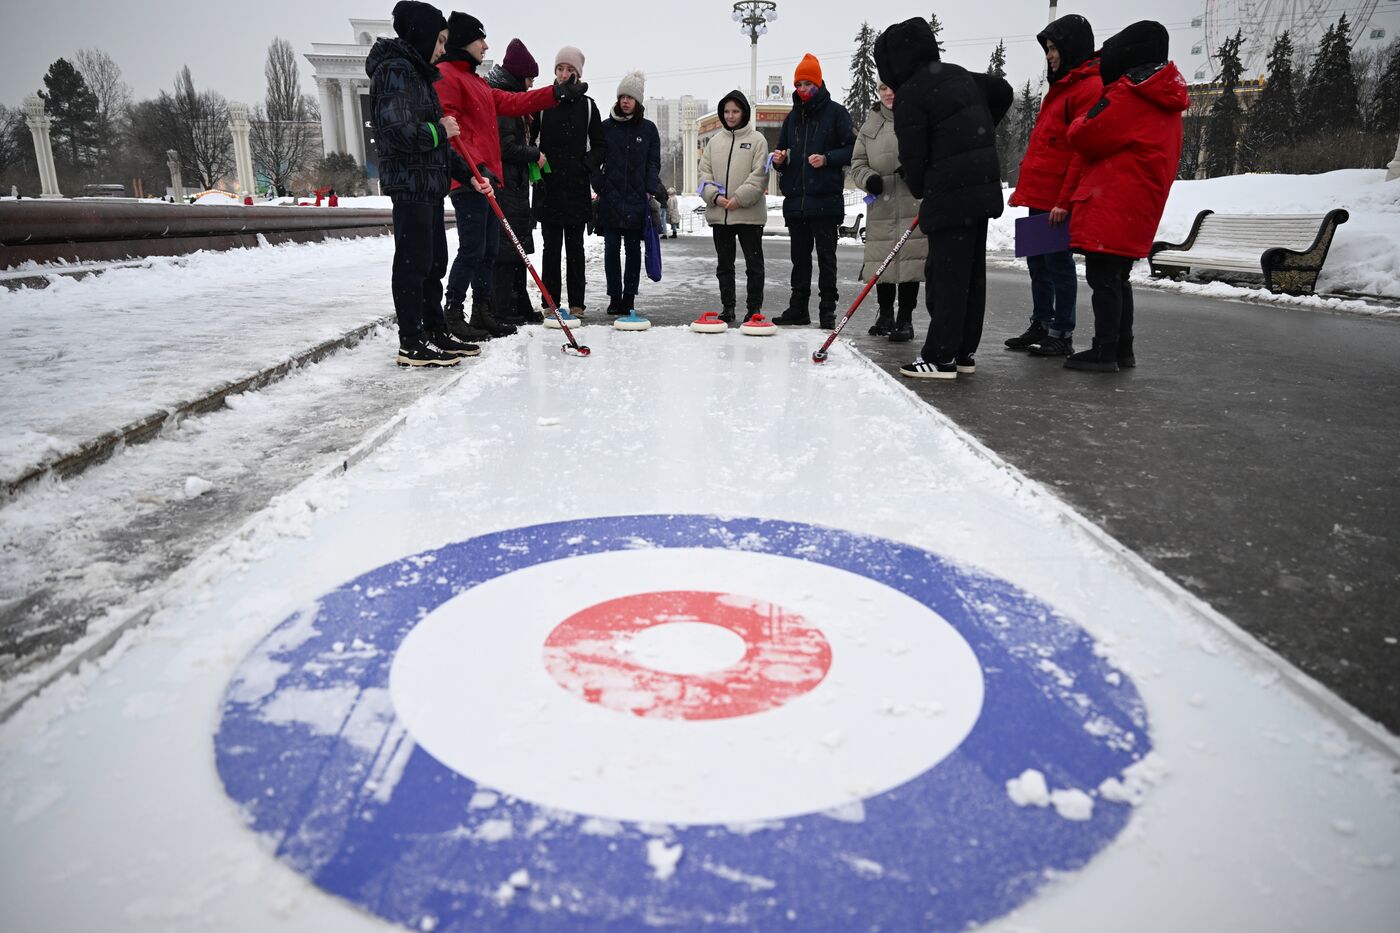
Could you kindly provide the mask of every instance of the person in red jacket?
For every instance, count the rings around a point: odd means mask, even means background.
[[[1049,89],[1045,95],[1020,168],[1016,189],[1010,200],[1010,205],[1029,207],[1031,215],[1050,214],[1050,223],[1058,227],[1067,220],[1072,196],[1084,170],[1084,160],[1071,149],[1067,140],[1068,127],[1098,101],[1103,90],[1092,26],[1084,17],[1072,14],[1054,21],[1036,37],[1045,51]],[[1006,348],[1026,351],[1039,356],[1067,356],[1073,352],[1072,337],[1076,322],[1077,272],[1070,249],[1026,259],[1031,279],[1032,311],[1029,327],[1022,335],[1005,340]]]
[[[491,311],[492,282],[501,226],[486,198],[501,181],[503,172],[497,116],[518,117],[555,107],[561,101],[573,100],[585,94],[588,85],[574,81],[516,94],[491,87],[477,72],[489,47],[481,20],[465,13],[453,12],[449,17],[447,51],[439,65],[442,77],[434,86],[445,113],[456,119],[461,132],[450,141],[454,149],[469,163],[476,166],[488,183],[483,187],[454,185],[451,194],[460,245],[448,279],[446,317],[455,335],[470,334],[473,340],[512,335],[516,328],[497,322]],[[471,324],[466,324],[464,306],[469,286],[473,297]]]
[[[1069,143],[1087,163],[1073,196],[1070,220],[1071,247],[1086,257],[1086,279],[1091,288],[1095,327],[1092,348],[1069,356],[1064,366],[1071,369],[1110,372],[1136,365],[1133,343],[1134,308],[1129,273],[1135,261],[1149,255],[1173,180],[1178,172],[1183,139],[1183,112],[1190,106],[1186,83],[1169,56],[1169,37],[1165,26],[1153,21],[1139,21],[1104,42],[1100,55],[1104,96],[1069,128]]]

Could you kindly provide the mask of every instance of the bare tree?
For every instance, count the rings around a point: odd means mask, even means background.
[[[158,101],[160,129],[165,148],[177,150],[183,168],[199,180],[202,187],[211,188],[234,170],[233,143],[229,123],[229,108],[225,97],[213,91],[198,92],[194,87],[189,67],[185,66],[177,77],[173,95],[162,91]]]
[[[117,144],[118,125],[131,101],[131,87],[124,82],[121,69],[107,53],[100,49],[81,49],[75,56],[75,66],[97,99],[98,109],[95,130],[96,138],[94,146],[98,153],[100,162],[107,162]]]
[[[274,39],[268,49],[265,71],[267,82],[265,104],[253,108],[250,146],[255,166],[278,189],[288,189],[292,178],[313,159],[315,144],[314,124],[320,119],[314,99],[302,92],[296,55],[290,43],[280,37]]]
[[[18,164],[24,159],[22,129],[27,135],[27,127],[24,123],[22,111],[0,104],[0,172]],[[0,193],[8,194],[7,190]]]

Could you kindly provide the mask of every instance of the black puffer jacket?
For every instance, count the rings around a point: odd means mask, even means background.
[[[602,119],[592,98],[585,97],[576,101],[563,103],[540,116],[538,146],[547,158],[551,170],[535,188],[533,210],[535,218],[543,223],[565,226],[585,225],[592,217],[592,190],[589,177],[602,163],[605,153]]]
[[[534,252],[533,230],[534,220],[531,214],[529,165],[537,162],[541,150],[532,142],[538,124],[538,114],[528,118],[497,116],[502,158],[503,174],[501,189],[497,192],[497,199],[508,221],[527,252]],[[487,83],[494,88],[514,93],[525,92],[524,82],[497,64],[486,77]],[[502,259],[514,259],[517,253],[503,229],[498,257]]]
[[[440,201],[447,195],[452,177],[465,184],[472,179],[471,170],[450,146],[441,122],[443,113],[432,85],[440,75],[408,43],[398,38],[380,38],[371,50],[366,63],[366,71],[371,80],[370,91],[372,119],[379,158],[379,175],[383,192],[397,200],[427,202]]]
[[[643,106],[639,103],[630,118],[623,118],[616,108],[603,125],[605,160],[600,168],[593,173],[592,183],[598,194],[598,227],[641,231],[647,206],[647,195],[659,195],[664,203],[666,195],[660,181],[660,139],[655,124],[645,119]]]
[[[1014,92],[1005,80],[988,75],[970,73],[958,66],[940,61],[937,43],[927,20],[917,17],[888,28],[876,42],[875,59],[881,80],[896,91],[894,116],[903,176],[915,198],[922,198],[919,227],[927,233],[937,229],[971,224],[1002,215],[1004,208],[1000,166],[995,145],[995,128],[1011,107]]]
[[[853,123],[846,108],[833,102],[824,83],[808,101],[804,101],[794,92],[792,110],[784,120],[776,148],[787,150],[788,156],[782,165],[774,165],[780,173],[780,189],[784,197],[783,212],[786,221],[820,218],[841,220],[845,213],[844,186],[844,167],[851,163],[855,142]],[[807,163],[811,155],[825,155],[828,164],[818,169]]]

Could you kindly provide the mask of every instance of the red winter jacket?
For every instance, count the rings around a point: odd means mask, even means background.
[[[1106,87],[1103,98],[1069,127],[1068,137],[1071,145],[1087,164],[1073,196],[1070,223],[1071,247],[1077,250],[1110,254],[1137,259],[1149,255],[1172,183],[1177,174],[1183,139],[1183,113],[1189,105],[1187,86],[1176,66],[1170,62],[1137,84],[1130,73]]]
[[[472,165],[480,166],[484,163],[498,181],[503,178],[503,172],[497,116],[516,117],[554,108],[557,104],[552,83],[540,88],[522,93],[512,93],[493,88],[478,74],[470,62],[465,60],[443,60],[437,65],[442,77],[434,86],[445,114],[454,117],[459,123],[460,135],[451,139],[452,147]],[[454,180],[452,190],[461,186]]]
[[[1044,99],[1020,167],[1016,189],[1009,204],[1048,211],[1058,207],[1069,210],[1072,196],[1084,170],[1084,160],[1069,147],[1067,132],[1074,120],[1089,110],[1102,96],[1103,88],[1099,73],[1099,60],[1095,58],[1085,62],[1051,85]]]

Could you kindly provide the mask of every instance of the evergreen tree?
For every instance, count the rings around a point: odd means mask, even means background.
[[[1367,121],[1367,127],[1373,132],[1393,134],[1400,129],[1400,37],[1391,42],[1385,56],[1385,61]]]
[[[930,23],[932,30],[939,52],[942,53],[945,49],[940,39],[943,27],[936,13],[930,16]]]
[[[61,160],[70,171],[80,169],[90,161],[88,157],[95,142],[94,137],[99,107],[97,98],[74,66],[61,57],[51,65],[43,80],[46,89],[38,94],[46,102],[46,111],[53,121],[52,137],[56,159]]]
[[[867,22],[863,22],[856,38],[856,50],[851,60],[851,79],[845,101],[845,105],[857,130],[862,126],[877,98],[877,88],[878,84],[873,53],[876,35]]]
[[[1294,49],[1290,33],[1286,31],[1277,37],[1268,57],[1266,84],[1248,114],[1246,130],[1240,148],[1240,168],[1245,172],[1278,165],[1282,151],[1293,144],[1297,139],[1298,106],[1295,93],[1293,63]]]
[[[1009,179],[1015,167],[1013,161],[1015,157],[1014,132],[1013,119],[1003,119],[996,127],[996,148],[1001,167],[1003,180]],[[986,73],[1004,80],[1006,76],[1006,52],[1004,40],[1000,40],[993,52]]]
[[[1223,42],[1216,55],[1220,68],[1219,80],[1220,91],[1211,108],[1205,142],[1205,177],[1216,177],[1233,174],[1235,170],[1242,114],[1236,91],[1242,74],[1240,51],[1243,41],[1242,31],[1237,31],[1236,35]]]
[[[1344,13],[1335,25],[1327,30],[1318,49],[1310,74],[1299,116],[1301,121],[1318,135],[1354,130],[1361,126],[1357,86],[1351,63],[1350,25]]]

